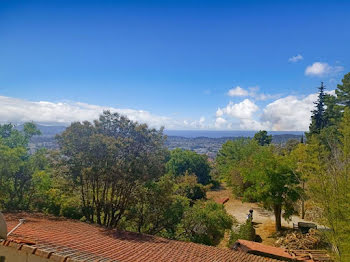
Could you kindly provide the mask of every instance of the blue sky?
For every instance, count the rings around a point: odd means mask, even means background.
[[[316,89],[321,80],[325,82],[328,90],[332,90],[349,69],[350,23],[348,16],[350,1],[89,1],[0,1],[0,107],[0,122],[16,122],[32,120],[44,123],[64,123],[96,117],[102,109],[107,108],[118,111],[137,121],[146,122],[153,126],[165,125],[167,129],[235,129],[304,130],[308,124]]]

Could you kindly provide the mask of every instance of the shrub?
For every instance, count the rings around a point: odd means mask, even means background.
[[[227,213],[223,206],[212,201],[198,201],[192,206],[194,207],[188,209],[185,213],[177,232],[177,239],[210,245],[217,245],[223,237],[226,230],[231,228],[234,220],[233,217],[228,214]]]
[[[230,237],[228,245],[231,246],[239,239],[253,241],[255,240],[256,236],[255,228],[254,228],[251,220],[247,220],[246,223],[242,224],[237,228],[236,229],[231,231],[230,233]]]

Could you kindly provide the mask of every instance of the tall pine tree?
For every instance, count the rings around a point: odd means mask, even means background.
[[[337,97],[337,103],[343,106],[350,107],[350,73],[347,73],[342,80],[342,85],[338,84],[337,87],[337,89],[335,90]]]
[[[311,122],[311,123],[309,127],[309,134],[313,134],[317,133],[318,134],[323,127],[325,127],[326,122],[325,119],[325,91],[324,93],[325,88],[323,82],[321,82],[321,86],[319,87],[318,98],[316,102],[314,102],[315,106],[315,110],[312,111]]]

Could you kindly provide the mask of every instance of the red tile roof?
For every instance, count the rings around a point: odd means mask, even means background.
[[[245,252],[251,254],[262,256],[270,257],[270,258],[293,261],[306,261],[310,262],[315,261],[332,261],[331,257],[327,253],[325,250],[288,250],[284,248],[274,247],[251,241],[243,240],[237,240],[234,246],[234,250]]]
[[[128,232],[118,232],[114,230],[110,230],[94,225],[73,220],[46,216],[39,214],[33,214],[21,213],[19,214],[5,214],[9,230],[13,228],[18,223],[18,219],[23,218],[27,221],[21,226],[9,237],[9,241],[3,242],[4,245],[11,245],[28,252],[58,261],[65,261],[67,257],[76,261],[146,261],[177,261],[181,262],[190,261],[254,261],[258,262],[277,261],[270,259],[232,250],[213,247],[192,243],[170,240],[164,238]],[[36,243],[33,245],[23,245],[26,241]],[[13,241],[22,242],[16,245]]]
[[[285,250],[287,249],[276,247],[270,246],[255,242],[251,241],[243,240],[238,240],[235,245],[237,248],[235,249],[245,252],[253,254],[265,255],[270,256],[274,256],[275,258],[282,259],[282,258],[291,260],[294,258]]]

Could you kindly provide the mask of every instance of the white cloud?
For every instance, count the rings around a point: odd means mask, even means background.
[[[318,94],[314,93],[306,96],[289,96],[278,99],[268,104],[260,110],[256,104],[248,99],[246,99],[239,103],[230,102],[225,108],[218,108],[216,113],[217,119],[219,118],[223,119],[226,118],[225,122],[220,120],[221,124],[220,126],[222,129],[223,125],[226,129],[259,130],[286,131],[304,131],[308,130],[311,119],[311,112],[315,107],[314,102],[317,100]],[[335,94],[334,89],[326,92],[331,95]],[[217,121],[214,126],[218,126]]]
[[[241,119],[240,122],[240,128],[243,130],[270,130],[264,125],[265,124],[253,119]]]
[[[248,99],[246,99],[242,101],[242,102],[234,104],[233,102],[230,102],[225,108],[221,109],[224,113],[232,117],[239,118],[239,119],[243,118],[248,119],[246,118],[251,118],[253,113],[254,113],[259,109],[257,105],[253,102]]]
[[[113,112],[117,112],[128,117],[130,120],[146,123],[153,127],[167,126],[169,128],[175,128],[179,125],[178,121],[168,117],[156,115],[144,110],[125,109],[121,109],[110,107],[106,107],[78,102],[60,102],[56,103],[44,101],[34,102],[15,98],[0,96],[0,122],[11,122],[16,123],[30,121],[46,124],[60,124],[67,125],[72,122],[77,121],[82,121],[86,120],[91,121],[98,118],[101,113],[105,110],[109,110]]]
[[[295,96],[288,96],[277,100],[267,105],[263,111],[261,121],[265,123],[265,125],[269,127],[269,130],[278,131],[307,131],[310,123],[311,112],[314,108],[314,103],[317,99],[317,94],[311,94],[303,98],[299,98]]]
[[[298,55],[290,57],[288,60],[290,62],[291,62],[295,63],[304,59],[302,55],[300,54],[298,54]]]
[[[221,108],[218,108],[216,112],[216,117],[220,117],[223,116],[224,112]]]
[[[225,127],[225,125],[227,122],[227,120],[221,117],[217,117],[219,118],[216,118],[215,125],[215,127],[218,129]]]
[[[245,99],[241,102],[236,104],[231,101],[227,106],[223,108],[219,108],[216,113],[217,119],[216,117],[215,127],[219,127],[222,128],[226,123],[225,127],[229,129],[232,128],[233,124],[224,119],[223,116],[226,116],[235,119],[239,121],[239,128],[236,129],[247,129],[251,130],[259,129],[260,125],[257,121],[253,120],[254,113],[258,111],[259,107],[255,103],[248,99]]]
[[[206,122],[206,118],[203,116],[198,120],[184,120],[184,126],[180,127],[176,127],[175,129],[181,128],[184,129],[208,129],[209,127]]]
[[[254,86],[256,87],[249,87],[249,96],[253,98],[258,101],[263,101],[273,99],[275,99],[281,96],[278,94],[273,95],[271,94],[259,93],[259,86]]]
[[[106,107],[78,102],[56,102],[58,103],[43,101],[35,102],[8,97],[0,96],[0,122],[8,122],[17,123],[29,121],[33,121],[43,124],[59,124],[68,125],[74,121],[92,120],[97,119],[103,110],[108,110],[128,116],[132,120],[145,123],[152,127],[157,127],[164,126],[168,129],[196,129],[257,130],[261,129],[279,131],[303,131],[307,130],[310,122],[311,112],[314,108],[314,103],[317,99],[317,93],[302,97],[290,96],[280,98],[268,104],[264,107],[260,109],[251,99],[245,99],[238,103],[229,102],[225,107],[217,108],[215,120],[208,120],[202,115],[198,120],[188,119],[175,119],[171,117],[157,115],[145,110],[125,109],[110,107]],[[334,94],[334,90],[331,90],[326,93]]]
[[[259,93],[259,86],[249,87],[247,91],[246,89],[239,87],[241,86],[237,86],[237,87],[230,89],[227,94],[232,97],[251,97],[258,101],[260,100],[260,101],[272,99],[279,97],[279,95],[273,95],[269,94]]]
[[[228,91],[228,95],[232,97],[237,96],[248,96],[249,94],[249,92],[248,91],[244,89],[239,86],[238,86],[234,88],[233,88]]]
[[[331,66],[327,63],[320,62],[316,62],[306,68],[305,71],[305,75],[310,76],[316,76],[320,77],[325,76],[331,76],[343,71],[344,69],[344,67],[340,66]]]

